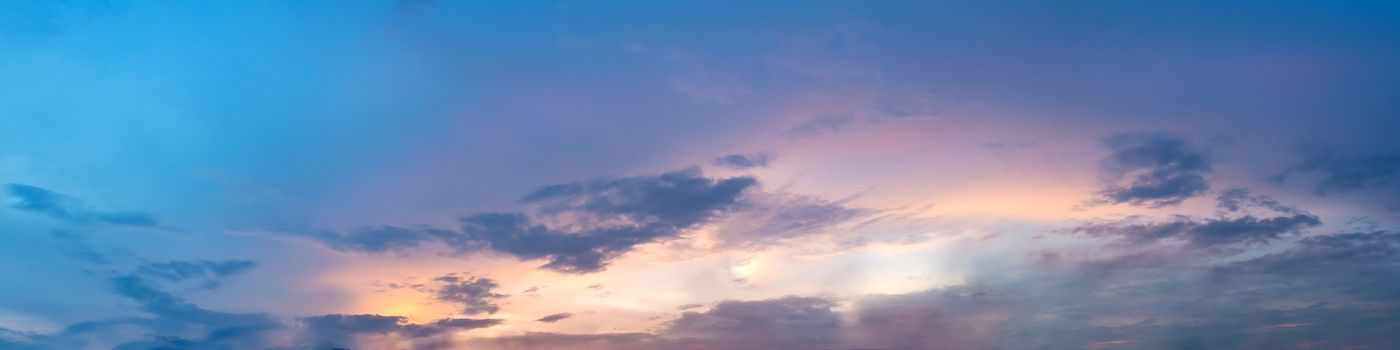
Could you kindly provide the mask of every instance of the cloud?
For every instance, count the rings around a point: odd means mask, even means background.
[[[690,303],[692,304],[684,304],[677,307],[678,310],[682,310],[682,311],[699,308],[704,306],[704,304],[694,303]]]
[[[1328,148],[1312,148],[1304,151],[1305,156],[1302,163],[1276,176],[1275,180],[1284,181],[1292,171],[1307,173],[1320,173],[1322,177],[1313,189],[1317,194],[1340,193],[1386,186],[1396,182],[1400,175],[1400,153],[1344,154]]]
[[[538,208],[536,215],[520,213],[488,213],[462,218],[460,234],[442,238],[460,253],[485,250],[506,254],[522,259],[546,259],[545,268],[572,273],[588,273],[603,269],[609,261],[638,245],[681,235],[685,230],[709,221],[734,205],[743,193],[757,182],[752,178],[738,177],[719,180],[704,177],[695,168],[653,176],[640,176],[547,186],[524,197],[523,201]]]
[[[182,349],[256,348],[267,347],[268,335],[281,327],[279,321],[269,315],[254,313],[228,313],[204,309],[160,288],[156,283],[140,273],[117,275],[109,280],[114,293],[134,301],[140,309],[152,317],[91,321],[71,325],[56,336],[46,337],[46,341],[58,348],[65,348],[92,338],[113,344],[113,349],[150,349],[159,348]],[[143,329],[134,337],[121,331],[130,328]]]
[[[135,274],[150,278],[160,279],[169,282],[179,282],[189,280],[202,280],[203,288],[208,289],[217,288],[223,279],[230,276],[248,271],[256,266],[255,262],[247,260],[228,260],[226,261],[175,261],[159,263],[150,263],[139,266]]]
[[[333,249],[348,252],[383,253],[388,252],[403,252],[438,237],[451,234],[450,232],[429,227],[406,227],[385,225],[381,226],[362,227],[349,230],[345,232],[325,231],[316,232],[310,235]]]
[[[1212,284],[1172,269],[1158,269],[1120,279],[1103,281],[1066,279],[1061,283],[1047,281],[982,288],[952,287],[914,293],[866,297],[855,303],[855,320],[846,330],[850,345],[895,349],[1081,348],[1125,344],[1134,349],[1229,348],[1306,348],[1310,344],[1327,348],[1352,346],[1385,348],[1391,341],[1383,334],[1400,328],[1393,305],[1373,309],[1349,303],[1291,308],[1271,307],[1248,294],[1259,286],[1233,282]],[[1287,278],[1281,276],[1264,283],[1286,283]],[[1316,286],[1304,286],[1303,291],[1313,291]]]
[[[1073,232],[1096,237],[1109,238],[1122,245],[1135,246],[1152,244],[1162,241],[1181,241],[1193,247],[1206,248],[1235,245],[1264,244],[1321,224],[1319,217],[1309,214],[1295,214],[1274,217],[1260,218],[1248,215],[1236,218],[1213,218],[1198,220],[1187,217],[1178,217],[1172,221],[1152,223],[1140,223],[1130,220],[1086,224],[1073,228]]]
[[[1179,137],[1159,134],[1121,134],[1104,139],[1103,144],[1113,152],[1100,163],[1101,176],[1105,183],[1099,194],[1098,202],[1114,204],[1126,203],[1154,207],[1174,206],[1186,199],[1205,193],[1209,187],[1204,176],[1212,167],[1208,158],[1204,153],[1189,146],[1185,140]]]
[[[574,316],[570,313],[558,313],[544,316],[536,320],[537,322],[548,323],[554,323]]]
[[[1198,264],[1145,264],[1131,273],[1087,276],[1037,263],[1028,270],[999,270],[999,278],[914,293],[867,296],[856,300],[844,330],[848,346],[914,349],[1081,348],[1118,343],[1137,349],[1221,348],[1387,347],[1394,342],[1385,334],[1400,330],[1400,318],[1393,301],[1400,297],[1400,235],[1383,232],[1329,234],[1304,238],[1288,249],[1240,261]],[[1167,259],[1192,259],[1196,255],[1163,255]]]
[[[694,102],[702,104],[718,104],[722,105],[736,103],[753,94],[751,90],[733,82],[706,71],[696,71],[669,80],[668,85],[676,91],[688,97]]]
[[[997,342],[1003,335],[998,327],[1009,318],[1006,304],[1002,297],[989,295],[985,292],[965,287],[951,287],[915,293],[891,295],[875,295],[862,298],[855,303],[854,321],[846,330],[850,342],[864,346],[897,349],[976,349],[997,348]]]
[[[1030,141],[1021,141],[995,140],[997,141],[992,141],[980,143],[979,146],[994,152],[1002,153],[1025,150],[1036,146],[1038,142]]]
[[[794,137],[800,137],[836,133],[852,125],[856,120],[855,116],[848,114],[821,114],[807,119],[784,131],[786,135]]]
[[[1251,208],[1261,208],[1271,210],[1275,212],[1292,214],[1301,213],[1298,209],[1283,204],[1269,197],[1252,195],[1247,189],[1239,188],[1234,188],[1220,192],[1217,196],[1217,208],[1230,212],[1237,212]]]
[[[717,166],[739,170],[754,168],[768,167],[772,157],[766,153],[754,153],[752,154],[731,154],[716,158],[711,163]]]
[[[471,341],[472,348],[489,349],[558,349],[581,350],[605,349],[620,350],[651,350],[674,349],[702,350],[797,349],[835,349],[839,347],[841,319],[832,309],[837,304],[829,299],[811,297],[784,297],[772,299],[747,301],[731,300],[723,301],[702,312],[686,312],[654,333],[619,333],[587,334],[530,333],[526,335],[478,338]]]
[[[366,335],[394,335],[411,340],[413,339],[434,337],[455,332],[490,327],[500,324],[502,320],[492,319],[480,319],[450,318],[423,324],[408,323],[404,317],[363,314],[351,315],[332,314],[300,318],[301,324],[306,328],[303,336],[311,347],[315,349],[352,348],[359,344],[358,337]],[[439,346],[430,346],[414,348],[435,348]]]
[[[306,327],[307,331],[306,335],[315,348],[347,348],[353,345],[353,336],[361,334],[388,333],[400,329],[403,317],[372,315],[353,315],[331,314],[321,316],[305,317],[301,319],[302,324]]]
[[[568,273],[592,273],[604,269],[610,261],[639,245],[683,236],[689,229],[713,223],[717,238],[727,247],[763,248],[787,239],[826,233],[838,226],[874,214],[874,210],[847,206],[845,202],[789,193],[771,193],[755,190],[757,183],[752,177],[707,178],[696,167],[657,175],[614,178],[543,186],[520,198],[525,210],[518,212],[487,212],[461,218],[459,230],[438,229],[426,226],[370,226],[342,232],[322,231],[308,235],[336,250],[369,253],[404,252],[430,242],[440,242],[455,254],[490,252],[508,255],[524,260],[546,260],[542,268]]]
[[[1308,147],[1301,151],[1303,158],[1300,164],[1290,167],[1269,179],[1282,184],[1296,174],[1307,175],[1306,180],[1317,180],[1312,189],[1316,195],[1325,195],[1343,193],[1350,193],[1378,202],[1393,212],[1400,209],[1400,180],[1400,152],[1391,151],[1339,151],[1330,147]]]
[[[404,317],[373,315],[344,315],[338,314],[304,317],[291,322],[263,313],[231,313],[205,309],[162,288],[159,281],[215,280],[246,271],[257,264],[244,260],[230,260],[221,262],[199,261],[192,262],[180,261],[142,265],[135,272],[112,276],[109,280],[113,293],[132,301],[146,315],[75,323],[54,334],[16,332],[0,328],[0,347],[23,349],[109,348],[123,350],[166,349],[307,349],[358,348],[365,344],[362,336],[383,336],[397,348],[424,349],[446,348],[452,340],[441,337],[455,332],[494,326],[503,322],[497,319],[448,318],[428,323],[408,323]]]
[[[1393,343],[1393,332],[1400,331],[1400,313],[1392,301],[1399,297],[1400,234],[1372,232],[1325,235],[1301,239],[1292,249],[1235,262],[1184,266],[1147,264],[1133,273],[1086,276],[1032,260],[1028,266],[998,270],[997,279],[973,279],[969,283],[909,293],[865,295],[840,308],[838,300],[816,297],[788,297],[752,301],[726,300],[705,311],[687,312],[651,333],[617,333],[584,335],[545,333],[473,339],[468,343],[482,349],[611,349],[634,350],[684,349],[697,350],[742,349],[962,349],[1111,348],[1116,345],[1140,349],[1350,347],[1385,348]]]
[[[51,348],[38,343],[35,338],[40,338],[41,336],[33,333],[16,331],[3,328],[0,328],[0,349],[17,350],[43,350]]]
[[[705,349],[692,346],[686,346],[674,340],[647,333],[566,334],[534,332],[522,335],[504,336],[472,339],[466,343],[473,349],[494,350],[525,350],[529,349],[550,350],[595,350],[599,349],[618,350],[653,350],[674,349],[697,350]]]
[[[1214,271],[1222,277],[1265,276],[1290,279],[1289,286],[1304,285],[1316,289],[1331,289],[1352,297],[1362,296],[1372,299],[1393,300],[1400,296],[1400,272],[1400,234],[1385,232],[1353,232],[1309,237],[1300,241],[1293,247],[1287,250],[1220,266]]]
[[[833,346],[839,338],[840,318],[832,309],[836,304],[828,299],[808,297],[785,297],[756,301],[724,301],[703,312],[690,311],[668,324],[662,334],[675,338],[708,340],[723,348],[736,349],[811,348]]]
[[[751,176],[716,179],[704,177],[698,169],[692,168],[652,176],[635,176],[544,186],[522,197],[521,203],[532,208],[530,212],[488,212],[461,218],[459,231],[437,229],[425,226],[413,227],[383,226],[362,228],[343,233],[321,232],[310,236],[337,250],[371,253],[400,252],[434,241],[443,243],[457,255],[486,251],[509,255],[524,260],[547,259],[543,268],[569,273],[589,273],[603,270],[608,262],[638,245],[680,236],[686,230],[708,222],[735,206],[746,191],[757,184]]]
[[[755,192],[746,196],[739,209],[715,222],[715,236],[724,246],[733,247],[759,248],[769,246],[787,239],[826,233],[843,224],[874,214],[875,210],[850,207],[843,201],[832,201],[812,196],[784,193],[767,193]]]
[[[437,277],[432,280],[440,284],[435,291],[435,299],[455,303],[461,306],[460,312],[467,315],[486,314],[493,314],[499,311],[501,307],[495,302],[507,296],[491,291],[498,287],[498,283],[493,279],[478,277],[460,277],[450,274]]]
[[[10,195],[19,199],[17,203],[13,203],[12,208],[44,215],[59,220],[75,224],[101,223],[106,224],[145,227],[155,227],[160,225],[153,215],[134,212],[110,212],[93,210],[77,199],[39,187],[21,184],[8,184],[4,186]]]

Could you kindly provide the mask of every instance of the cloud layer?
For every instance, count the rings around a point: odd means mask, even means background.
[[[1191,148],[1183,138],[1159,134],[1125,134],[1105,138],[1102,143],[1113,153],[1101,162],[1100,169],[1106,184],[1100,192],[1102,202],[1115,204],[1125,203],[1155,207],[1173,206],[1188,198],[1205,193],[1209,186],[1204,176],[1213,168],[1209,159],[1203,152]]]

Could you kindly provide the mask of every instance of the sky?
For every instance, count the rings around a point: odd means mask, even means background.
[[[1400,114],[1400,5],[1386,1],[717,1],[110,1],[17,1],[0,3],[0,302],[0,349],[349,349],[616,350],[903,349],[1392,349],[1400,343]]]

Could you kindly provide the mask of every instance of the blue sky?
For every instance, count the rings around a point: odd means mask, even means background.
[[[667,349],[1388,348],[1396,346],[1400,236],[1400,102],[1400,7],[1384,1],[1281,1],[1268,3],[1063,1],[974,3],[933,1],[601,2],[304,1],[186,2],[74,1],[0,4],[0,264],[0,349],[378,349]]]

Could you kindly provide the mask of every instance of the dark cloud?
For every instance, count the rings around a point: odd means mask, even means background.
[[[770,154],[764,153],[754,153],[752,154],[732,154],[716,158],[712,162],[714,165],[727,168],[740,170],[754,168],[759,168],[768,167],[771,160]]]
[[[805,297],[786,297],[757,301],[725,301],[704,312],[686,312],[679,318],[671,322],[661,334],[675,338],[705,340],[718,348],[739,349],[806,348],[831,347],[839,341],[840,317],[832,309],[836,304],[828,299]]]
[[[489,213],[463,218],[461,234],[443,238],[448,245],[463,253],[478,250],[488,250],[526,259],[548,259],[544,267],[562,272],[587,273],[603,269],[610,260],[640,244],[678,236],[686,229],[707,222],[735,204],[746,190],[755,185],[753,178],[739,177],[719,180],[703,177],[698,170],[691,169],[654,176],[641,176],[548,186],[524,197],[523,201],[539,208],[537,215],[532,216],[521,213]]]
[[[475,277],[461,277],[450,274],[433,278],[439,285],[435,291],[435,298],[439,300],[459,304],[461,313],[469,315],[484,314],[493,314],[501,309],[496,302],[507,296],[492,291],[499,286],[496,281],[489,278]]]
[[[548,323],[552,323],[560,321],[574,316],[570,313],[558,313],[544,316],[536,320],[537,322]]]
[[[1319,218],[1310,214],[1295,214],[1265,218],[1259,218],[1248,215],[1236,218],[1212,218],[1200,220],[1184,217],[1177,217],[1174,221],[1150,223],[1139,223],[1132,220],[1085,224],[1074,228],[1074,232],[1096,237],[1110,238],[1122,245],[1138,245],[1151,244],[1167,240],[1175,240],[1184,242],[1194,247],[1205,248],[1233,245],[1261,244],[1276,240],[1288,234],[1295,234],[1305,229],[1321,225]]]
[[[408,323],[404,317],[363,314],[353,315],[332,314],[302,318],[301,323],[305,328],[304,336],[308,344],[314,349],[351,348],[358,344],[357,337],[364,335],[396,335],[410,339],[434,337],[452,332],[491,327],[499,324],[502,320],[492,319],[443,319],[430,323],[418,324]]]
[[[1124,203],[1154,207],[1174,206],[1186,199],[1205,193],[1209,186],[1204,176],[1212,167],[1208,158],[1204,153],[1189,146],[1185,140],[1179,137],[1157,134],[1123,134],[1104,139],[1102,143],[1113,152],[1109,157],[1101,161],[1100,168],[1105,185],[1099,192],[1099,202],[1115,204]]]
[[[111,212],[94,210],[88,207],[80,200],[42,188],[23,184],[6,184],[6,190],[10,195],[19,199],[12,207],[21,210],[44,215],[56,219],[76,224],[102,223],[106,224],[145,227],[155,227],[159,224],[153,215],[133,212]]]

